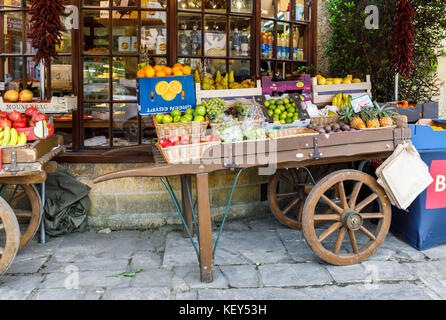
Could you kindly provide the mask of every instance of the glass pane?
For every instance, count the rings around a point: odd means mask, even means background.
[[[192,73],[196,70],[198,70],[200,73],[201,74],[203,70],[203,65],[201,59],[182,58],[180,58],[179,57],[178,62],[184,65],[188,65],[191,67]]]
[[[135,0],[113,0],[113,5],[117,7],[136,7],[137,5],[137,1]],[[143,2],[144,1],[141,1],[141,5]]]
[[[70,18],[65,16],[61,16],[61,24],[64,29],[62,33],[62,40],[60,45],[56,47],[56,51],[59,53],[70,53],[72,52],[71,41],[72,41],[71,34],[72,36],[71,30],[66,30],[65,28],[65,24],[67,20],[70,20]]]
[[[226,69],[226,60],[220,59],[206,59],[205,62],[205,72],[209,73],[215,78],[217,71],[221,71],[219,72],[223,75],[227,72]]]
[[[137,61],[137,57],[114,57],[113,60],[113,100],[136,100],[136,83]]]
[[[291,2],[288,0],[278,0],[278,11],[277,18],[281,20],[285,20],[289,21],[290,19]]]
[[[86,147],[109,147],[109,129],[110,125],[109,116],[109,104],[105,103],[101,103],[99,104],[84,104],[84,132],[85,136],[84,145]]]
[[[100,11],[102,15],[102,11],[84,10],[83,23],[83,44],[85,53],[104,54],[108,54],[109,43],[108,39],[109,35],[108,20],[100,17]],[[108,14],[108,10],[104,12]]]
[[[250,61],[248,60],[230,60],[229,65],[229,69],[233,71],[234,71],[234,78],[235,82],[241,83],[243,80],[250,79]]]
[[[274,62],[270,61],[261,61],[260,66],[260,75],[263,76],[268,76],[272,77],[273,76],[273,72]]]
[[[137,27],[134,23],[133,19],[118,19],[114,18],[112,23],[113,25],[113,51],[120,53],[137,53]],[[113,11],[113,16],[119,15],[118,11]]]
[[[150,116],[142,116],[141,119],[141,123],[142,133],[141,131],[142,137],[142,144],[147,143],[151,140],[156,137],[156,132],[153,123],[152,117]]]
[[[52,59],[51,68],[51,87],[53,96],[64,96],[73,94],[72,87],[72,57],[59,57],[56,59]]]
[[[250,26],[251,24],[251,20],[246,18],[231,18],[230,26],[231,26],[230,36],[230,40],[231,56],[250,56],[250,50],[251,30]]]
[[[225,0],[204,0],[205,6],[205,10],[208,11],[223,13],[227,11],[227,1]]]
[[[295,20],[304,20],[305,18],[305,13],[304,15],[305,9],[305,4],[304,0],[295,0]]]
[[[141,7],[144,8],[165,9],[167,6],[167,0],[141,0]]]
[[[165,12],[151,12],[157,14],[153,15],[148,11],[142,11],[141,14],[142,23],[141,32],[141,53],[147,57],[153,54],[167,54],[166,35]]]
[[[200,10],[201,8],[201,0],[179,0],[178,3],[178,9],[183,10]]]
[[[278,23],[277,32],[277,59],[289,59],[290,57],[289,52],[290,54],[290,24],[286,23],[282,23],[280,22]]]
[[[22,12],[4,12],[4,19],[3,23],[4,29],[4,53],[22,53]]]
[[[122,103],[113,105],[113,118],[114,122],[113,135],[114,136],[113,141],[113,146],[123,146],[135,144],[137,143],[138,131],[138,120],[137,122],[138,107],[136,101],[135,103]]]
[[[19,7],[20,9],[22,2],[21,0],[3,0],[2,4],[10,6]]]
[[[275,76],[277,77],[281,80],[288,80],[292,78],[291,67],[291,63],[285,62],[277,62],[277,68]]]
[[[222,16],[212,16],[210,15],[205,17],[205,41],[204,45],[205,55],[214,56],[227,56],[227,48],[226,44],[227,40],[226,35],[226,17]]]
[[[275,13],[274,0],[261,0],[261,16],[264,17],[274,18],[275,17]]]
[[[183,13],[179,13],[179,25],[178,50],[178,55],[201,55],[201,15],[187,14]]]
[[[109,1],[107,0],[84,0],[83,2],[84,6],[92,6],[109,7]]]
[[[107,57],[84,57],[84,81],[84,100],[109,100],[109,65]]]
[[[298,27],[294,27],[293,30],[293,60],[298,60],[300,61],[305,60],[304,53],[304,34],[303,32],[304,30]]]
[[[251,13],[252,11],[252,4],[253,0],[231,0],[231,10],[232,12],[247,13]]]
[[[274,46],[274,33],[273,35],[274,27],[274,22],[272,21],[262,20],[261,25],[261,57],[264,58],[268,59],[269,58],[273,58]]]

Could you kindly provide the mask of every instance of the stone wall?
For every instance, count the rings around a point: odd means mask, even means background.
[[[438,97],[439,101],[439,105],[440,115],[442,118],[446,119],[446,57],[442,57],[439,59],[438,72],[440,83],[440,96]],[[444,42],[444,47],[446,51],[446,39]]]
[[[149,165],[145,164],[73,163],[61,164],[66,168],[81,182],[91,186],[90,196],[92,207],[89,213],[89,225],[98,228],[109,227],[113,229],[130,229],[154,227],[170,224],[182,224],[169,194],[159,178],[148,178],[144,177],[116,179],[97,184],[92,183],[94,178],[106,173],[128,168]],[[269,214],[269,207],[266,201],[261,201],[261,184],[268,181],[269,176],[258,176],[256,168],[243,172],[239,178],[228,216],[233,217],[255,216]],[[209,174],[209,183],[211,203],[211,211],[213,220],[221,220],[228,200],[235,177],[235,172],[227,170],[220,172]],[[176,193],[177,198],[180,199],[180,177],[173,177],[168,179]],[[195,182],[193,177],[192,181],[193,199],[195,199]]]
[[[330,33],[330,28],[328,20],[329,20],[328,5],[327,1],[323,0],[319,0],[317,3],[317,32],[316,47],[317,53],[317,73],[323,75],[328,73],[328,62],[326,56],[326,54],[324,50],[329,39]]]

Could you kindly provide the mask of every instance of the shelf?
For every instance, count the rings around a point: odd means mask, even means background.
[[[109,23],[110,18],[98,18],[94,19],[89,17],[90,18],[86,18],[84,23],[85,27],[94,27],[92,28],[107,27],[108,29]],[[113,19],[112,23],[114,27],[119,26],[132,26],[136,27],[138,24],[138,19],[127,18],[125,19]],[[164,22],[160,19],[141,19],[141,25],[144,26],[161,26],[161,25],[165,26],[167,22]]]
[[[309,61],[305,60],[299,60],[283,59],[274,59],[260,58],[261,62],[286,62],[293,63],[291,62],[300,63],[306,63]]]

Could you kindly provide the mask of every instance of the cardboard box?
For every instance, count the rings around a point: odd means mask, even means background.
[[[171,76],[167,77],[139,78],[137,80],[137,95],[140,114],[147,114],[168,113],[176,109],[183,111],[189,108],[195,109],[196,101],[194,80],[192,75],[187,75],[185,76]]]
[[[446,131],[434,130],[431,126],[436,126],[444,128],[446,130],[446,122],[438,121],[430,119],[421,119],[415,124],[410,124],[409,127],[412,132],[412,136],[411,141],[418,151],[419,150],[446,149]]]

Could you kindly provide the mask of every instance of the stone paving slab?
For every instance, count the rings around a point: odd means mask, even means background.
[[[292,229],[282,225],[272,216],[262,218],[227,221],[215,255],[214,278],[213,283],[202,283],[196,254],[188,238],[184,237],[181,228],[165,227],[150,231],[114,231],[110,233],[84,232],[47,239],[46,244],[40,244],[37,237],[18,254],[7,272],[0,279],[0,300],[12,299],[59,300],[173,299],[184,300],[233,300],[284,299],[288,300],[323,299],[380,299],[446,299],[446,244],[422,251],[417,250],[390,233],[379,249],[368,259],[358,264],[349,266],[334,266],[326,263],[316,256],[306,242],[301,231]],[[134,277],[115,277],[111,276],[141,269]],[[345,249],[351,247],[347,238],[344,243]],[[214,228],[214,242],[219,229]]]

